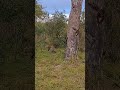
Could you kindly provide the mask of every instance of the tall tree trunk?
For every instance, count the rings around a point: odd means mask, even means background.
[[[104,17],[98,17],[98,13],[100,12],[100,8],[103,7],[104,3],[103,5],[103,0],[97,0],[95,3],[95,0],[92,1],[94,2],[89,2],[89,0],[86,0],[86,27],[85,34],[86,40],[85,44],[86,42],[86,48],[85,46],[86,52],[85,56],[86,60],[86,90],[103,90],[102,81],[102,68],[101,64],[102,66],[101,56],[103,45],[103,31],[104,25],[103,27],[104,22],[99,23],[99,21],[97,21]],[[101,15],[102,16],[103,12]]]
[[[86,76],[86,90],[120,90],[120,83],[119,85],[120,80],[118,77],[120,76],[120,72],[116,70],[119,68],[120,68],[120,38],[120,11],[120,0],[92,0],[92,2],[88,2],[91,0],[86,0],[86,18],[85,16],[86,22],[86,30],[85,34],[86,40],[86,47],[85,45],[86,53],[86,73],[85,78]],[[100,21],[103,19],[103,20],[101,23]],[[111,67],[112,65],[112,69]]]
[[[67,37],[67,43],[66,54],[65,59],[68,60],[73,59],[77,59],[78,50],[79,38],[79,31],[80,19],[80,15],[82,3],[82,0],[71,0],[71,4],[72,4],[71,10],[69,18],[68,26]]]

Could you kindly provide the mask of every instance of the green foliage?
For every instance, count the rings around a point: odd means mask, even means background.
[[[67,21],[66,17],[63,12],[54,11],[56,12],[54,13],[53,13],[51,18],[46,16],[49,20],[48,21],[43,23],[41,22],[36,22],[35,27],[35,33],[37,38],[36,39],[37,45],[40,45],[42,49],[43,48],[46,46],[52,45],[57,48],[65,48],[66,46],[67,41],[66,43],[67,38],[66,40],[67,36]],[[84,51],[85,49],[85,30],[84,32],[85,24],[85,12],[83,12],[81,13],[80,26],[80,43],[79,47],[80,51]],[[38,11],[37,9],[39,9],[40,10],[38,15],[40,15],[40,16],[44,14],[40,14],[40,12],[44,13],[44,11],[42,11],[42,6],[37,4],[36,5],[36,16]]]
[[[35,14],[37,17],[41,17],[43,15],[42,6],[36,3],[35,8]]]
[[[40,41],[38,42],[43,43],[47,45],[54,45],[56,47],[65,47],[66,43],[66,27],[67,25],[65,15],[61,12],[56,11],[53,15],[52,18],[53,19],[51,19],[47,22],[43,23],[39,22],[36,22],[35,26],[36,30],[35,28],[35,33],[39,38],[40,36],[39,40],[36,41]]]
[[[46,44],[45,42],[46,38],[45,28],[45,24],[43,23],[38,22],[38,23],[35,24],[35,39],[36,45],[42,48],[44,48]]]
[[[65,47],[66,43],[66,24],[67,26],[65,15],[61,12],[56,11],[53,15],[52,19],[48,22],[46,24],[46,32],[48,35],[53,45],[57,46],[58,47]]]
[[[43,8],[42,5],[38,4],[36,0],[35,5],[35,17],[37,18],[41,18],[46,16],[47,14],[44,10],[43,12]]]
[[[39,22],[35,24],[35,33],[36,35],[40,35],[45,33],[45,25],[46,24],[42,23]]]
[[[66,23],[67,21],[65,15],[61,12],[56,11],[53,15],[52,18],[53,19],[51,19],[47,22],[43,23],[39,22],[36,22],[35,27],[36,27],[35,32],[36,36],[40,38],[35,41],[37,42],[44,47],[44,46],[49,45],[54,45],[56,47],[64,48],[66,47],[66,43],[67,33],[66,34],[67,28],[67,23]],[[85,49],[85,29],[84,31],[85,27],[85,19],[83,18],[85,18],[84,14],[85,16],[84,11],[81,16],[80,27],[79,32],[80,30],[80,42],[79,49],[80,51],[84,51]]]

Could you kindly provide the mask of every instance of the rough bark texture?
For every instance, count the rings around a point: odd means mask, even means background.
[[[119,59],[120,61],[120,46],[119,48],[120,42],[120,21],[120,1],[118,0],[110,0],[112,1],[106,0],[92,0],[92,2],[90,2],[94,7],[90,7],[92,6],[89,4],[89,0],[86,0],[86,35],[85,33],[86,39],[86,76],[86,90],[120,90],[120,86],[119,84],[120,80],[119,75],[120,77],[120,71],[117,71],[118,68],[120,68]],[[100,20],[101,20],[102,17],[103,21],[101,22],[97,21]],[[98,12],[101,11],[101,8],[104,12]],[[100,13],[104,15],[99,15]],[[99,11],[96,11],[97,10]]]
[[[101,86],[102,84],[100,78],[101,80],[101,55],[103,42],[101,41],[103,41],[102,38],[103,31],[102,26],[103,28],[103,23],[99,24],[98,25],[97,18],[97,12],[99,12],[93,9],[95,8],[92,8],[88,3],[90,2],[86,0],[86,33],[85,31],[86,35],[85,34],[86,38],[86,90],[102,90],[102,86]],[[100,2],[100,0],[96,1],[100,3],[95,3],[97,4],[95,5],[102,6],[103,6],[102,1]]]
[[[67,43],[66,54],[65,59],[68,60],[73,59],[77,59],[78,50],[79,38],[79,32],[80,18],[80,14],[81,10],[82,0],[71,0],[71,4],[72,4],[71,10],[69,18],[68,26],[67,37]]]

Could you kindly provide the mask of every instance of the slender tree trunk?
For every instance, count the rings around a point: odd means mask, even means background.
[[[67,37],[67,43],[66,54],[65,59],[68,60],[73,59],[77,59],[78,50],[79,38],[79,31],[80,19],[80,15],[82,3],[82,0],[71,0],[71,4],[72,4],[71,10],[69,18],[68,26]]]

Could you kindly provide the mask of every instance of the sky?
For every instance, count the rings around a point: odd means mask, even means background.
[[[68,16],[70,12],[71,6],[71,0],[37,0],[38,2],[38,3],[42,4],[42,7],[43,5],[45,12],[46,10],[49,14],[53,14],[56,10],[61,12],[65,11],[65,14]],[[83,0],[82,8],[82,12],[84,10],[85,6],[85,0]]]

